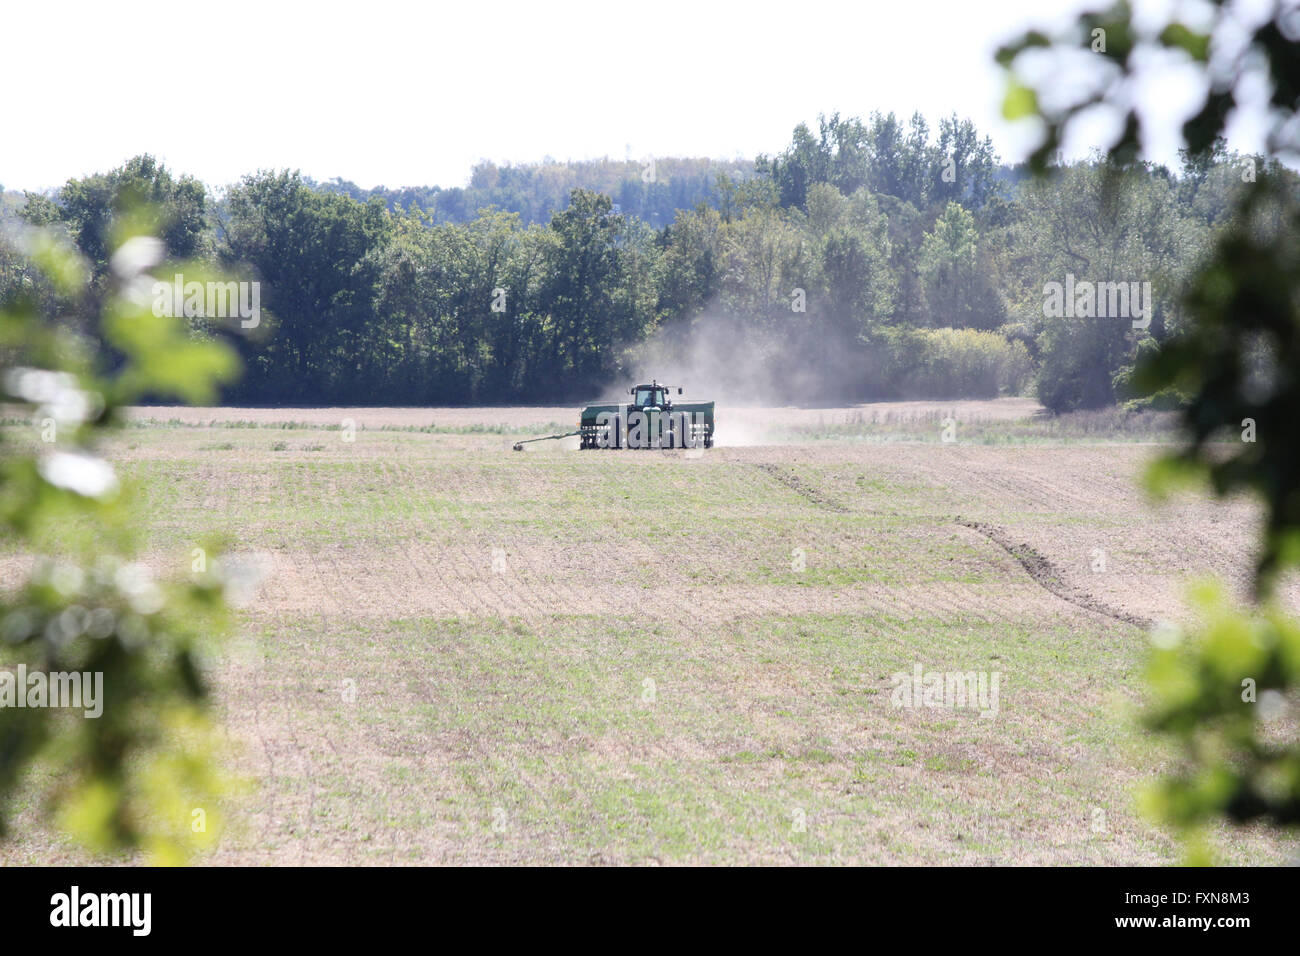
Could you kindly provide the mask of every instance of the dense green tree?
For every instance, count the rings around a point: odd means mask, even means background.
[[[721,214],[715,209],[701,206],[690,212],[680,212],[661,237],[663,251],[658,264],[659,312],[667,319],[680,319],[702,312],[712,303],[719,291],[719,258],[723,222]]]
[[[979,237],[972,214],[956,202],[951,202],[922,240],[918,268],[924,288],[931,326],[939,327],[972,328],[990,330],[1003,324],[1006,312],[997,293],[990,283],[989,273],[980,260]]]
[[[648,333],[655,325],[655,294],[649,278],[653,273],[656,251],[652,235],[645,227],[614,212],[608,195],[575,189],[567,208],[553,216],[543,254],[543,277],[537,293],[536,310],[543,315],[550,346],[549,363],[536,376],[548,394],[579,395],[610,380],[615,370],[618,350]]]
[[[1168,180],[1149,169],[1098,161],[1057,168],[1049,181],[1026,185],[1019,195],[1025,211],[1019,222],[1019,244],[1029,262],[1021,274],[1029,283],[1019,291],[1018,304],[1037,326],[1040,358],[1039,397],[1054,412],[1102,406],[1116,401],[1115,378],[1132,360],[1138,341],[1146,335],[1162,335],[1167,324],[1176,322],[1178,284],[1196,255],[1198,231],[1186,221]],[[1101,289],[1103,283],[1121,283],[1127,291],[1136,289],[1143,298],[1131,297],[1123,314],[1105,314],[1100,293],[1088,310],[1063,300],[1068,289]],[[1049,310],[1048,283],[1060,287],[1059,309]]]
[[[955,114],[941,119],[936,146],[937,174],[929,182],[930,191],[927,198],[932,202],[959,202],[971,209],[979,209],[988,201],[995,189],[994,176],[998,161],[989,136],[980,137],[973,123],[968,119],[959,119]]]
[[[805,302],[807,290],[803,267],[807,250],[805,235],[792,216],[780,207],[757,207],[749,209],[738,219],[728,225],[722,241],[722,306],[728,312],[745,316],[757,327],[769,327],[775,322],[786,322],[794,313],[797,306],[797,289],[803,289]]]
[[[145,225],[164,242],[169,258],[183,261],[211,251],[206,248],[206,190],[200,182],[189,176],[176,177],[152,156],[140,155],[110,172],[67,181],[53,200],[35,196],[25,209],[25,218],[36,226],[56,221],[66,223],[79,250],[90,261],[94,275],[99,278],[107,271],[109,252],[120,239],[120,233],[136,228],[138,224],[122,222],[125,215],[146,216],[153,220]]]
[[[222,257],[232,265],[249,268],[266,285],[261,304],[271,316],[265,335],[245,347],[249,375],[236,394],[247,400],[313,401],[321,394],[336,396],[359,391],[367,376],[367,347],[372,340],[371,307],[374,261],[368,254],[386,238],[391,219],[378,198],[363,205],[349,198],[310,189],[296,172],[264,173],[246,177],[228,196],[229,215]]]

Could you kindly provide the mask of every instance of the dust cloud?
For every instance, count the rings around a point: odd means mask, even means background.
[[[696,317],[667,325],[644,342],[626,350],[628,375],[607,389],[609,399],[625,396],[628,385],[653,380],[683,389],[684,400],[713,400],[717,403],[718,445],[771,445],[777,440],[765,411],[785,407],[842,409],[879,392],[880,363],[841,333],[808,324],[803,315],[794,314],[789,325],[758,328],[751,319],[707,311]]]

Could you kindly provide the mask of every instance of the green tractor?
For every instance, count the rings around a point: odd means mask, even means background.
[[[577,431],[518,442],[512,447],[517,451],[523,451],[523,445],[532,442],[580,436],[580,449],[639,449],[712,448],[714,441],[714,401],[673,402],[671,387],[653,381],[648,384],[637,385],[629,390],[631,403],[592,403],[582,410]],[[677,386],[676,395],[682,395],[682,388]]]

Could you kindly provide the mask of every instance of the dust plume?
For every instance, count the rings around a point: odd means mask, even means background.
[[[760,410],[786,406],[841,408],[880,393],[880,363],[848,334],[820,324],[816,328],[802,315],[793,315],[789,324],[758,328],[750,318],[707,311],[694,318],[666,325],[645,341],[627,349],[624,393],[629,383],[655,380],[685,389],[682,398],[717,402],[719,445],[772,444],[776,439]],[[612,397],[617,396],[619,387],[611,385]]]

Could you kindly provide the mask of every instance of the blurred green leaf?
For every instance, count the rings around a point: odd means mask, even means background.
[[[1038,115],[1039,110],[1037,94],[1034,90],[1023,84],[1012,75],[1008,80],[1002,104],[1002,114],[1005,119],[1013,121]]]

